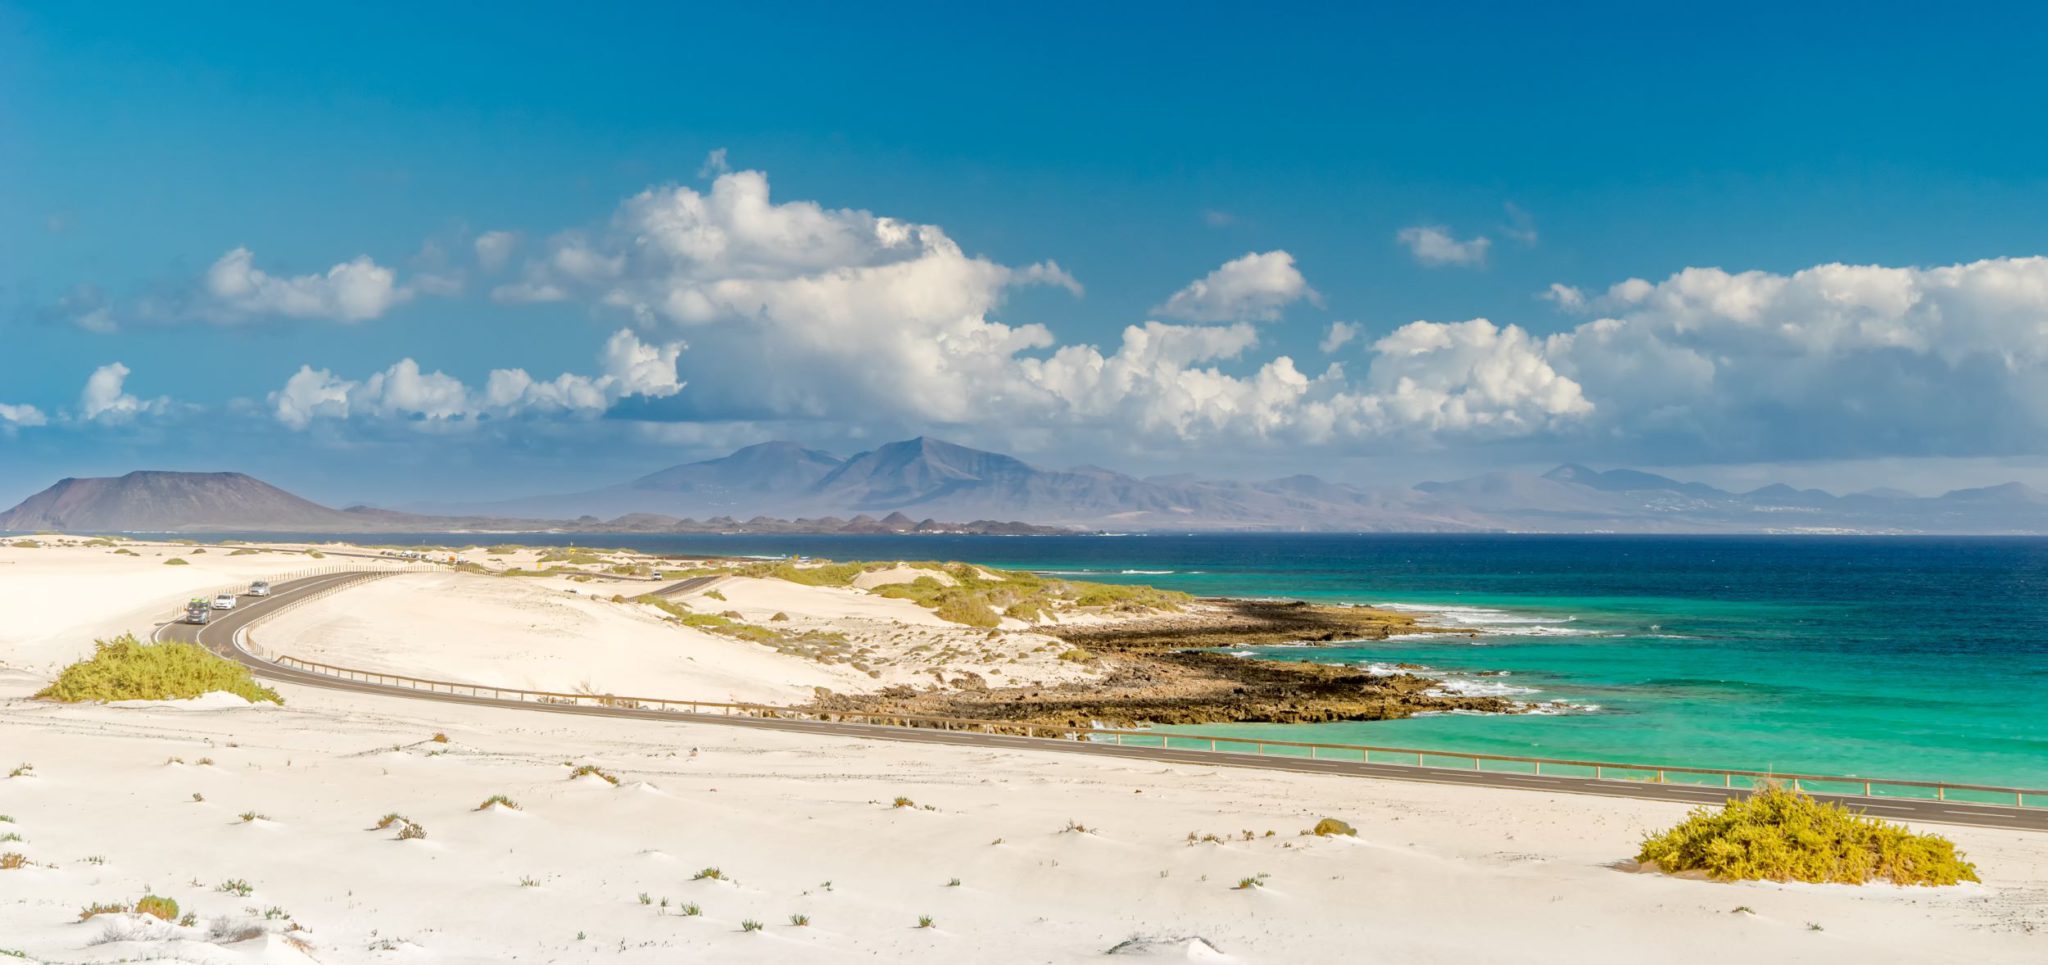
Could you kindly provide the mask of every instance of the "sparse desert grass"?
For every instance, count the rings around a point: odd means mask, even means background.
[[[34,764],[25,762],[12,769],[8,775],[9,779],[34,776]]]
[[[445,744],[449,743],[449,738],[445,733],[437,732],[429,739],[432,743]]]
[[[195,803],[202,803],[206,800],[202,792],[194,792],[191,796],[191,800]]]
[[[481,811],[487,810],[495,806],[511,810],[521,810],[520,806],[506,795],[496,794],[488,798],[475,809]]]
[[[246,897],[253,893],[254,889],[245,879],[230,879],[222,882],[214,889],[218,892],[235,895],[239,897]]]
[[[810,915],[799,913],[789,915],[789,922],[792,926],[799,927],[808,927],[811,922]]]
[[[251,702],[264,701],[282,704],[282,699],[274,690],[256,683],[246,667],[217,656],[195,644],[178,642],[144,643],[127,633],[111,641],[96,641],[94,656],[66,667],[52,684],[36,694],[37,698],[63,702],[189,699],[213,691],[226,691]]]
[[[615,787],[620,783],[618,778],[593,764],[584,764],[576,767],[569,776],[571,780],[586,776],[594,776]]]
[[[153,916],[164,921],[175,921],[180,917],[178,903],[173,899],[150,894],[146,894],[136,902],[133,910],[137,913]]]
[[[741,922],[741,930],[744,932],[757,932],[762,930],[765,926],[759,920],[747,919]]]
[[[706,867],[698,872],[693,876],[692,880],[727,880],[723,872],[718,867]]]
[[[212,922],[208,930],[207,940],[216,944],[229,944],[256,939],[266,934],[266,930],[259,924],[246,920],[234,920],[223,918]]]
[[[1323,818],[1307,833],[1319,836],[1357,836],[1356,828],[1341,820],[1330,818]]]
[[[1770,786],[1742,799],[1731,800],[1718,812],[1706,807],[1695,809],[1685,821],[1669,831],[1645,838],[1638,857],[1668,873],[1700,871],[1717,880],[1757,880],[1860,884],[1876,879],[1900,885],[1944,885],[1979,881],[1975,866],[1958,854],[1952,842],[1938,835],[1922,834],[1850,811],[1845,805],[1819,803],[1803,792]]]
[[[20,834],[13,832],[9,832],[4,834],[0,834],[0,844],[9,843],[17,843],[23,840]]]
[[[957,877],[953,877],[947,883],[946,887],[962,887],[962,880]]]
[[[24,854],[12,851],[0,853],[0,870],[16,870],[30,865]]]
[[[518,882],[521,887],[539,887],[541,883],[540,879],[530,876],[522,876]]]
[[[719,614],[702,614],[691,611],[686,605],[650,594],[637,597],[632,601],[660,608],[674,622],[694,628],[771,647],[780,652],[828,663],[846,663],[852,660],[853,644],[843,633],[828,631],[787,632],[743,622],[736,610]]]
[[[113,549],[112,553],[116,555],[138,556],[141,555],[132,550],[124,547]]]
[[[935,927],[936,921],[934,917],[927,915],[921,915],[918,919],[917,929],[929,929]]]
[[[84,906],[80,911],[78,921],[85,921],[102,914],[120,914],[131,911],[131,906],[125,903],[95,903]]]
[[[232,556],[240,556],[261,554],[262,550],[244,547],[233,550],[227,555]]]
[[[258,820],[268,820],[267,815],[252,810],[243,812],[239,816],[240,820],[245,823],[252,823]]]
[[[703,595],[707,598],[723,602],[727,602],[727,597],[715,588],[704,591]]]
[[[1259,874],[1243,878],[1235,885],[1234,890],[1250,890],[1263,888],[1269,875],[1264,872]]]
[[[878,595],[910,600],[933,610],[943,620],[988,630],[1000,625],[999,613],[1028,621],[1052,614],[1060,607],[1109,609],[1113,611],[1176,610],[1191,598],[1187,594],[1141,586],[1129,586],[1053,580],[1028,572],[995,570],[959,563],[923,563],[907,565],[944,572],[954,583],[950,587],[933,576],[922,576],[909,582],[885,585],[870,591]]]
[[[697,917],[702,915],[702,911],[701,906],[695,903],[686,903],[679,906],[679,915],[686,917]]]
[[[170,566],[183,566],[190,565],[187,559],[176,557],[172,557],[165,560],[163,565]]]
[[[396,837],[400,841],[425,839],[427,835],[422,825],[407,820],[400,828]]]
[[[892,808],[910,808],[915,806],[914,801],[908,797],[904,796],[897,796],[892,803]]]
[[[398,813],[392,812],[384,815],[377,821],[371,830],[387,830],[395,825],[411,823],[409,819]]]
[[[1070,819],[1062,830],[1062,833],[1071,833],[1092,834],[1095,830],[1077,821]]]

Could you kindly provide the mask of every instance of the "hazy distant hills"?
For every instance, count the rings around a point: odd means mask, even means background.
[[[1051,470],[1005,455],[925,437],[890,443],[845,459],[785,442],[756,445],[719,459],[679,466],[623,484],[579,493],[463,508],[468,511],[560,517],[648,512],[685,517],[763,513],[792,517],[896,512],[946,519],[1021,519],[1043,524],[1117,531],[1233,530],[1250,531],[1792,532],[1803,531],[2003,533],[2048,531],[2048,498],[2019,483],[1925,498],[1882,488],[1844,496],[1774,484],[1743,494],[1635,470],[1563,465],[1541,475],[1505,472],[1407,487],[1361,486],[1304,475],[1261,481],[1219,481],[1190,476],[1140,478],[1096,466]]]
[[[239,473],[136,472],[117,479],[67,479],[0,516],[0,530],[367,532],[549,529],[600,532],[1043,532],[1046,528],[1120,531],[1543,532],[1725,533],[1758,532],[1973,533],[2048,533],[2048,496],[2018,483],[1920,497],[1882,487],[1844,496],[1776,484],[1740,493],[1634,470],[1563,465],[1540,475],[1504,471],[1410,487],[1359,486],[1303,474],[1264,481],[1218,481],[1189,476],[1139,478],[1101,467],[1045,469],[1007,455],[924,437],[886,444],[847,458],[785,442],[769,442],[587,491],[483,504],[436,504],[429,515],[368,508],[328,509]]]
[[[425,515],[358,506],[336,511],[240,473],[138,471],[118,478],[66,478],[0,515],[0,532],[148,533],[165,532],[357,533],[570,531],[630,533],[714,533],[903,534],[948,533],[1035,535],[1067,530],[1012,521],[985,520],[957,523],[892,513],[879,519],[871,515],[785,519],[757,515],[743,520],[722,514],[703,519],[684,519],[653,513],[625,513],[610,519],[523,517],[499,515]],[[693,482],[688,475],[676,478],[676,486]]]

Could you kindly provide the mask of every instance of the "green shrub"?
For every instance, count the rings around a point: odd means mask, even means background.
[[[136,902],[133,910],[137,913],[153,916],[165,921],[175,921],[179,916],[179,906],[175,900],[159,896],[146,894]]]
[[[1310,833],[1319,836],[1356,836],[1357,832],[1354,827],[1343,821],[1331,818],[1323,818],[1317,822]]]
[[[507,796],[502,794],[497,794],[490,797],[477,807],[478,811],[488,810],[494,806],[502,807],[511,810],[520,810],[519,805]]]
[[[1770,785],[1743,799],[1732,799],[1718,812],[1706,807],[1697,808],[1680,826],[1645,839],[1638,857],[1668,873],[1700,871],[1717,880],[1760,880],[1860,884],[1876,879],[1902,885],[1946,885],[1979,880],[1974,866],[1957,853],[1952,842],[1938,835],[1922,834],[1857,813],[1840,804],[1822,804],[1803,792]]]
[[[218,657],[196,644],[177,642],[144,644],[128,633],[112,641],[96,641],[94,656],[65,668],[54,682],[35,696],[62,702],[187,699],[214,691],[226,691],[251,702],[266,701],[282,704],[282,699],[274,690],[256,683],[245,666]]]
[[[1001,619],[983,600],[969,593],[946,595],[935,608],[935,615],[950,622],[983,629],[995,628],[1000,625]]]
[[[177,557],[173,557],[165,560],[163,565],[172,566],[183,566],[190,565],[188,560]]]

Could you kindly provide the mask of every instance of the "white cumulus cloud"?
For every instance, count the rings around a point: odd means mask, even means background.
[[[119,361],[99,367],[89,376],[80,395],[78,417],[86,422],[121,423],[129,421],[140,415],[150,415],[165,411],[169,406],[168,399],[143,400],[125,391],[125,381],[132,371]]]
[[[445,372],[426,372],[410,357],[358,381],[338,376],[329,370],[304,366],[268,398],[272,413],[281,424],[301,430],[320,420],[393,419],[444,425],[532,414],[566,414],[584,417],[599,416],[626,396],[660,398],[676,395],[684,387],[675,370],[685,346],[680,341],[653,346],[623,328],[611,336],[600,356],[601,372],[594,376],[566,373],[549,380],[538,380],[522,369],[493,369],[482,388],[473,388]]]
[[[210,311],[219,318],[236,319],[258,316],[277,316],[355,322],[375,318],[413,297],[412,289],[398,285],[394,271],[363,256],[335,265],[325,273],[285,277],[275,276],[255,266],[253,253],[243,246],[225,253],[208,270],[202,283]]]
[[[1705,457],[1769,459],[1873,455],[1995,455],[2048,450],[2048,257],[1993,259],[1935,268],[1826,264],[1787,274],[1690,267],[1657,282],[1630,278],[1585,301],[1598,318],[1550,339],[1545,351],[1629,436],[1661,435]]]
[[[1397,242],[1406,247],[1417,261],[1427,267],[1479,266],[1485,263],[1492,241],[1483,235],[1466,240],[1458,240],[1447,227],[1440,225],[1418,225],[1401,229],[1396,235]]]
[[[1362,326],[1356,323],[1332,321],[1319,345],[1319,350],[1324,354],[1330,354],[1354,340],[1362,332]]]
[[[493,293],[504,302],[579,300],[628,316],[643,328],[689,332],[690,354],[650,365],[661,383],[689,378],[691,393],[648,417],[732,421],[815,420],[1058,431],[1178,442],[1209,439],[1343,441],[1417,431],[1527,434],[1565,428],[1591,411],[1569,380],[1541,364],[1541,346],[1520,329],[1462,322],[1428,352],[1398,340],[1375,347],[1366,382],[1352,380],[1340,365],[1305,374],[1289,356],[1252,357],[1261,337],[1255,322],[1276,318],[1287,304],[1317,298],[1286,250],[1248,253],[1207,274],[1158,306],[1162,317],[1226,324],[1150,322],[1125,328],[1118,345],[1063,344],[1042,324],[1009,324],[993,317],[1009,288],[1046,283],[1079,292],[1079,285],[1053,262],[1013,267],[966,253],[944,230],[863,211],[772,199],[765,173],[726,170],[705,191],[669,184],[626,198],[602,226],[560,233],[524,260],[515,278]],[[577,383],[540,385],[508,374],[485,397],[575,398]],[[305,377],[315,403],[338,394],[315,370]],[[1357,337],[1359,327],[1347,322],[1331,329],[1330,351]],[[354,410],[367,387],[341,390]]]
[[[1314,300],[1318,297],[1295,265],[1293,256],[1284,249],[1261,253],[1250,253],[1230,261],[1175,293],[1153,310],[1163,317],[1193,321],[1244,321],[1277,319],[1283,307],[1303,299]]]
[[[25,427],[40,427],[48,424],[48,417],[36,406],[24,404],[0,404],[0,429],[9,430]]]

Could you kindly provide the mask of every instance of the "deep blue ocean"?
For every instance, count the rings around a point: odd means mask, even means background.
[[[1387,722],[1230,728],[1231,732],[1300,739],[1570,758],[2048,787],[2048,539],[1426,535],[1224,535],[1077,537],[522,536],[519,542],[627,546],[642,550],[853,559],[955,559],[1111,582],[1147,583],[1204,595],[1292,597],[1417,608],[1475,635],[1367,642],[1323,648],[1271,648],[1272,655],[1382,669],[1418,663],[1453,688],[1557,705],[1551,713],[1512,716],[1446,715]]]

